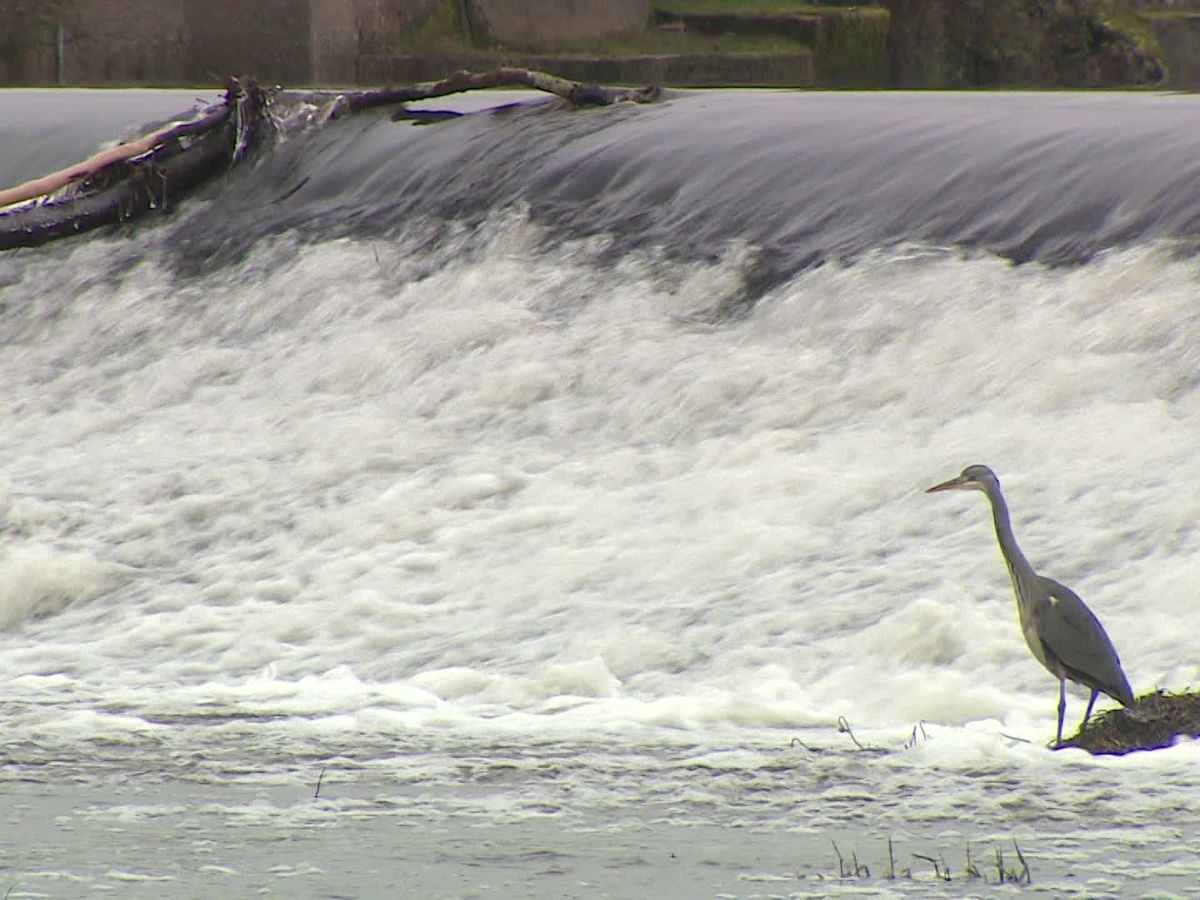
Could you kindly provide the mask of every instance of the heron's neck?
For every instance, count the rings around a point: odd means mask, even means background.
[[[1001,491],[997,488],[986,492],[991,504],[997,537],[1004,557],[1014,581],[1018,578],[1032,574],[1032,569],[1019,547],[1014,536],[1007,505]]]

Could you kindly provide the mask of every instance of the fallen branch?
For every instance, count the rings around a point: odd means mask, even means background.
[[[128,143],[122,143],[99,152],[82,162],[5,190],[0,191],[0,208],[45,196],[61,189],[71,183],[95,176],[103,169],[116,163],[136,158],[152,151],[166,142],[215,127],[222,123],[230,111],[226,104],[206,110],[198,116],[186,122],[173,122],[159,130]]]
[[[308,95],[315,98],[344,99],[344,109],[349,112],[447,96],[474,90],[502,87],[527,87],[556,95],[576,106],[602,106],[624,101],[647,103],[658,100],[662,91],[655,85],[632,88],[615,88],[575,82],[541,71],[519,68],[501,67],[485,72],[456,71],[442,80],[380,90],[343,94],[320,92]]]
[[[102,151],[82,163],[0,193],[23,204],[0,210],[0,250],[38,245],[55,239],[134,218],[150,211],[168,209],[172,202],[227,167],[255,137],[264,119],[265,94],[253,83],[231,79],[221,104],[212,106],[191,120],[161,128],[142,138]],[[29,195],[36,188],[49,188],[48,193]]]
[[[140,138],[103,150],[83,162],[0,192],[0,250],[37,245],[61,237],[128,220],[154,210],[162,210],[215,175],[238,162],[255,143],[261,129],[274,127],[267,113],[268,97],[253,81],[230,79],[223,100],[188,121],[174,122]],[[456,71],[443,80],[389,89],[349,93],[318,92],[277,96],[322,107],[321,121],[347,113],[495,87],[528,87],[557,95],[575,106],[609,105],[624,101],[647,103],[659,99],[658,87],[614,88],[578,83],[536,70],[504,67],[485,72]],[[435,121],[443,116],[416,116],[422,121]]]

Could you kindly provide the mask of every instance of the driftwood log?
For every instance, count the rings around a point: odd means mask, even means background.
[[[238,160],[253,143],[264,120],[265,94],[252,82],[233,80],[228,83],[223,101],[185,122],[173,123],[139,139],[104,150],[79,164],[0,193],[0,202],[22,204],[0,210],[0,250],[36,245],[105,225],[125,221],[154,210],[166,210],[177,199]]]
[[[238,161],[276,127],[270,112],[271,96],[250,79],[229,79],[223,100],[186,121],[171,123],[137,139],[103,150],[81,163],[0,192],[0,250],[30,246],[170,208],[174,203]],[[652,102],[660,97],[657,87],[613,88],[577,83],[535,70],[504,67],[485,72],[458,71],[439,81],[365,92],[287,94],[287,99],[308,104],[322,121],[372,108],[399,106],[395,118],[411,117],[433,122],[447,114],[427,116],[402,109],[405,103],[493,87],[527,87],[551,93],[578,107],[608,105],[623,101]]]

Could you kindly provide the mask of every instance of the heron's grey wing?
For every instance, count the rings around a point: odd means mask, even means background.
[[[1042,643],[1069,671],[1076,680],[1105,693],[1126,705],[1134,703],[1132,691],[1122,670],[1119,658],[1107,634],[1099,621],[1078,595],[1063,584],[1042,576],[1041,583],[1047,593],[1049,602],[1042,607],[1038,625]]]

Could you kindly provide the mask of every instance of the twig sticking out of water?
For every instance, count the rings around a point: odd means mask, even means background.
[[[1017,871],[1015,867],[1005,867],[1003,853],[1000,847],[996,847],[996,864],[999,883],[1017,883],[1032,884],[1031,874],[1026,859],[1014,838],[1014,848],[1021,865],[1021,870]]]
[[[938,859],[927,855],[913,853],[914,858],[926,860],[932,864],[937,878],[947,882],[951,881],[951,872],[950,868],[945,862],[944,858],[939,857]]]
[[[838,721],[838,729],[839,733],[848,734],[853,743],[861,750],[866,750],[867,748],[857,740],[847,720],[844,716],[839,716]]]
[[[930,738],[924,727],[924,722],[922,719],[919,723],[914,725],[912,731],[911,735],[904,745],[904,749],[909,750],[914,748],[920,741],[928,741]],[[918,739],[918,729],[920,733],[920,739]]]
[[[847,865],[835,841],[831,841],[838,860],[839,870],[839,877],[843,879],[854,878],[870,878],[870,868],[864,864],[860,864],[857,859],[856,852],[852,851],[850,864]]]
[[[971,856],[970,842],[968,840],[966,848],[966,867],[965,872],[969,878],[976,878],[983,879],[983,875],[978,868],[973,862]]]
[[[1032,878],[1028,862],[1015,839],[1013,843],[1020,866],[1006,864],[1003,850],[998,845],[995,849],[996,878],[992,880],[979,868],[972,854],[971,845],[967,841],[965,866],[959,876],[959,880],[977,880],[989,884],[1017,884],[1032,885]],[[835,841],[831,841],[838,862],[838,878],[845,880],[872,878],[868,864],[859,862],[855,850],[846,858]],[[932,854],[912,853],[914,859],[923,860],[931,865],[936,880],[950,883],[954,878],[952,868],[946,861],[943,853],[936,851]],[[883,876],[888,880],[907,879],[914,880],[913,870],[909,867],[897,872],[894,840],[890,835],[887,840],[887,869]]]
[[[322,767],[318,777],[316,788],[314,792],[313,799],[318,799],[324,775],[327,767]]]
[[[1014,838],[1014,848],[1021,863],[1026,884],[1032,884],[1032,879],[1028,864],[1018,844]]]

